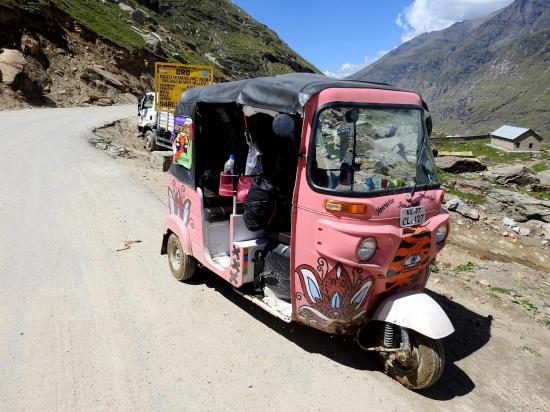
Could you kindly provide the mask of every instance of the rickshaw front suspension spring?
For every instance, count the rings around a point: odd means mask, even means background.
[[[384,347],[389,348],[393,348],[394,346],[394,327],[393,325],[389,323],[385,323],[383,341]]]

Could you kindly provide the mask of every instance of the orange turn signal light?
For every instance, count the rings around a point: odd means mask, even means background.
[[[335,213],[354,214],[366,214],[367,210],[367,206],[364,204],[359,204],[353,203],[343,202],[332,200],[325,200],[325,210],[329,212]]]

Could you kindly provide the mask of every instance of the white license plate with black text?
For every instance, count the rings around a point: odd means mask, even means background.
[[[417,206],[419,207],[414,207],[401,209],[400,214],[400,223],[401,227],[405,227],[423,224],[425,220],[425,213],[424,206]]]

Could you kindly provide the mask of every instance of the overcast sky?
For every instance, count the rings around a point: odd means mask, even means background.
[[[270,1],[248,0],[233,0],[233,2],[258,20],[271,28],[290,46],[326,74],[339,77],[344,77],[368,65],[392,49],[422,33],[443,29],[457,22],[483,16],[511,4],[514,0],[344,0],[334,1],[312,0],[286,0]]]

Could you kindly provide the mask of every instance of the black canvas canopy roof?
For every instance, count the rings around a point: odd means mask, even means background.
[[[272,77],[264,77],[235,81],[188,89],[183,93],[176,107],[176,115],[191,116],[194,112],[197,103],[235,103],[290,114],[303,114],[303,108],[311,96],[325,89],[332,88],[369,88],[391,90],[401,90],[389,85],[352,80],[342,80],[311,73],[291,73]]]

